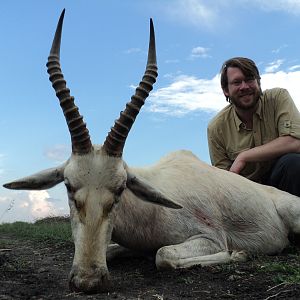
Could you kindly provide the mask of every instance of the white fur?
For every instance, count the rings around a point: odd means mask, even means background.
[[[171,153],[159,161],[156,165],[145,168],[129,168],[122,159],[108,156],[101,146],[94,146],[93,151],[85,155],[74,155],[63,165],[58,168],[50,169],[5,185],[10,188],[33,189],[51,187],[64,179],[68,191],[72,229],[75,245],[75,254],[70,279],[70,283],[73,289],[86,291],[107,290],[109,277],[106,260],[119,252],[113,247],[108,247],[111,239],[120,245],[135,252],[156,254],[156,263],[158,268],[183,268],[198,264],[206,265],[245,259],[247,255],[256,253],[275,254],[283,250],[288,244],[288,233],[300,233],[300,198],[271,187],[260,185],[233,173],[213,167],[201,161],[189,151],[179,151]],[[181,204],[182,209],[173,209],[171,203]],[[161,205],[150,203],[158,199]]]

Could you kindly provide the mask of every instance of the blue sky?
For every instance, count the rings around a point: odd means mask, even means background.
[[[58,18],[63,8],[66,8],[61,50],[61,62],[64,76],[89,129],[93,143],[101,144],[113,123],[133,93],[144,72],[148,45],[149,17],[153,18],[156,36],[159,77],[154,89],[138,117],[127,140],[124,152],[124,160],[131,166],[144,166],[153,164],[162,156],[173,150],[190,149],[201,159],[210,164],[206,136],[206,128],[209,121],[226,103],[219,84],[219,71],[223,62],[230,57],[243,56],[253,59],[260,69],[263,89],[282,86],[289,90],[298,108],[300,108],[300,41],[299,37],[300,23],[300,1],[210,0],[127,0],[93,1],[79,0],[75,1],[53,0],[36,1],[32,0],[22,1],[9,0],[0,2],[0,55],[1,59],[0,78],[1,85],[0,94],[1,111],[0,126],[0,222],[29,221],[52,214],[68,214],[67,198],[63,185],[44,191],[11,191],[3,188],[2,184],[47,168],[55,166],[68,158],[70,154],[70,138],[64,118],[48,78],[45,66]]]

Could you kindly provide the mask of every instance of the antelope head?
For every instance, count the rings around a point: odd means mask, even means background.
[[[155,41],[154,30],[152,20],[150,20],[150,37],[147,66],[143,78],[125,109],[116,121],[107,136],[103,145],[93,145],[87,128],[70,92],[66,85],[60,66],[60,49],[61,37],[64,14],[64,9],[58,23],[47,65],[50,80],[58,98],[66,120],[71,137],[72,147],[72,153],[69,159],[63,164],[55,168],[48,169],[3,185],[10,189],[39,190],[50,188],[64,181],[68,194],[72,232],[75,245],[75,253],[69,281],[70,288],[74,291],[93,292],[100,292],[107,291],[110,286],[109,274],[106,262],[106,250],[111,238],[114,221],[115,209],[119,201],[122,201],[122,195],[125,189],[129,189],[141,199],[171,208],[180,208],[180,206],[165,197],[158,191],[133,175],[129,173],[125,163],[122,159],[122,154],[126,139],[132,125],[139,111],[152,88],[157,76]]]

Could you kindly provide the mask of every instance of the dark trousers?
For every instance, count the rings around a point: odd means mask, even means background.
[[[266,184],[272,186],[284,191],[288,192],[299,197],[300,197],[300,153],[290,153],[282,156],[276,161],[265,183]]]

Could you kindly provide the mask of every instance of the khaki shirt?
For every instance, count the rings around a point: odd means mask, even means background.
[[[264,91],[259,100],[257,109],[253,116],[253,127],[251,130],[247,129],[237,115],[233,105],[229,105],[219,112],[209,124],[208,129],[208,142],[211,161],[214,166],[224,169],[229,170],[233,162],[239,153],[248,149],[265,144],[278,137],[289,135],[294,137],[300,139],[300,114],[287,90],[279,88],[275,88]],[[258,182],[261,182],[266,174],[272,167],[273,161],[263,162],[247,163],[245,168],[242,170],[241,175]]]

